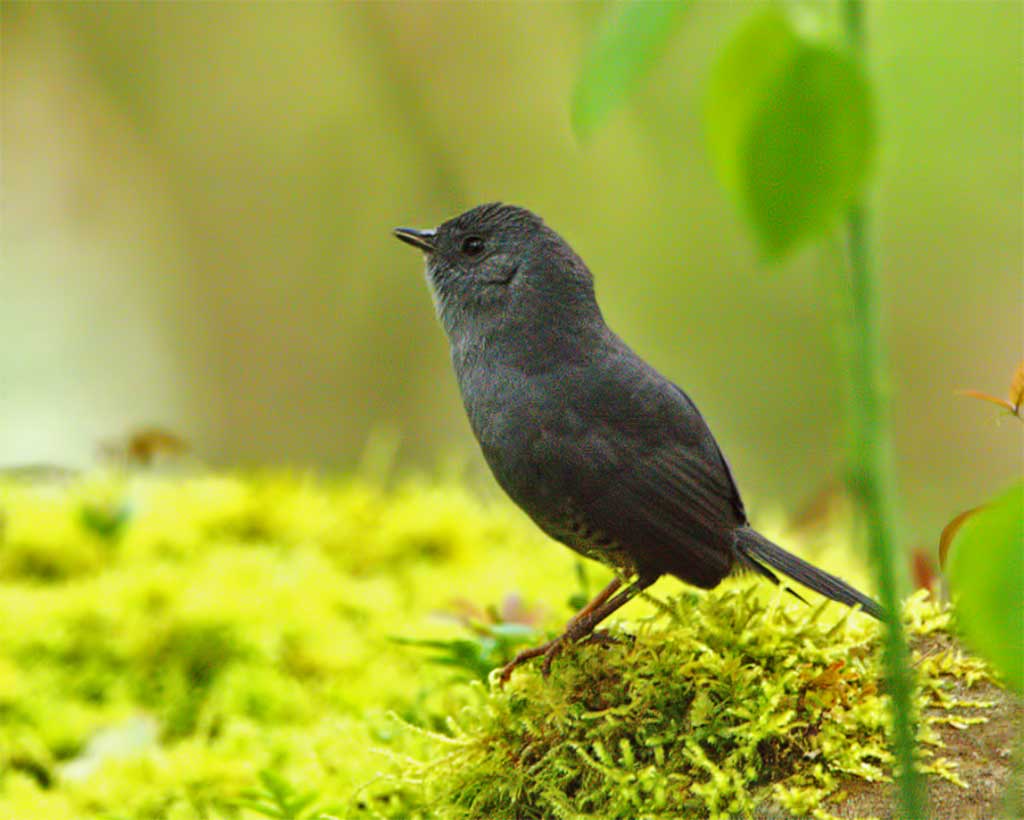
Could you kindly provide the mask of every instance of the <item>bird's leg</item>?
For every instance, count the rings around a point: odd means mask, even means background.
[[[577,641],[590,634],[599,623],[630,601],[653,583],[657,576],[649,576],[641,575],[631,584],[613,596],[612,593],[619,587],[610,585],[604,590],[568,624],[565,631],[546,652],[542,666],[542,672],[545,677],[549,674],[551,664],[555,656],[567,644]]]
[[[513,670],[526,661],[539,656],[543,656],[542,672],[545,677],[549,674],[552,661],[565,645],[578,640],[591,633],[599,623],[653,583],[656,578],[643,575],[619,592],[622,582],[618,577],[611,582],[567,623],[565,631],[559,636],[539,646],[521,651],[501,670],[499,681],[502,685],[508,680]]]
[[[555,654],[559,645],[563,642],[566,636],[578,621],[606,602],[622,585],[622,580],[616,577],[583,608],[576,613],[568,622],[562,635],[536,647],[522,650],[508,663],[502,669],[499,680],[502,685],[508,680],[513,670],[523,663],[533,658],[550,653]]]

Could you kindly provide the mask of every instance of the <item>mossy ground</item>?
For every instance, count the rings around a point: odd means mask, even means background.
[[[571,552],[552,545],[503,500],[485,504],[457,485],[409,482],[387,490],[372,482],[276,475],[179,477],[91,476],[64,483],[0,483],[0,817],[16,820],[309,817],[654,817],[842,815],[864,786],[880,795],[889,773],[875,623],[835,605],[809,607],[750,577],[700,596],[669,580],[625,610],[607,639],[575,647],[557,660],[549,680],[528,666],[501,691],[483,680],[489,667],[561,624],[570,613],[566,598],[595,591],[608,575],[592,565],[583,577]],[[954,746],[958,737],[974,737],[992,714],[1005,724],[1010,705],[979,662],[963,654],[949,636],[948,616],[922,597],[908,602],[907,619],[917,644],[922,761],[956,794],[973,794]],[[856,579],[835,554],[815,559]],[[885,814],[884,802],[860,801],[869,813]]]

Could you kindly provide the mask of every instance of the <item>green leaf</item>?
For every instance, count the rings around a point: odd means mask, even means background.
[[[950,587],[954,597],[958,622],[968,644],[994,667],[1012,689],[1024,695],[1024,481],[966,519],[954,537],[950,546],[948,572]]]
[[[739,29],[723,50],[709,79],[705,108],[705,115],[709,149],[714,166],[724,187],[731,193],[739,193],[743,176],[741,147],[746,141],[755,116],[770,104],[771,95],[777,85],[796,46],[796,36],[787,18],[781,11],[773,8],[750,19]]]
[[[709,81],[705,110],[709,150],[720,181],[750,223],[764,252],[771,258],[779,258],[803,242],[824,232],[862,194],[875,148],[874,108],[869,82],[857,60],[840,45],[810,38],[799,32],[781,9],[773,7],[753,16],[726,45]]]
[[[114,505],[107,505],[87,503],[83,505],[79,512],[79,520],[85,529],[106,540],[113,541],[118,538],[131,518],[133,510],[126,502]]]
[[[682,22],[683,14],[691,4],[690,0],[672,0],[668,2],[635,2],[617,3],[612,6],[587,54],[572,94],[571,115],[573,129],[579,138],[588,139],[603,123],[610,111],[625,101],[664,53],[671,37]]]

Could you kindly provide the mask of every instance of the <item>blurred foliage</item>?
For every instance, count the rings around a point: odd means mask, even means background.
[[[491,671],[510,662],[520,648],[540,642],[541,635],[536,629],[524,624],[509,623],[476,626],[474,638],[459,638],[446,640],[428,639],[412,639],[397,637],[393,639],[400,645],[411,646],[430,651],[429,659],[431,663],[461,671],[467,671],[478,680],[486,681]]]
[[[877,627],[861,615],[825,604],[813,610],[753,578],[740,579],[709,595],[688,591],[667,604],[637,601],[625,612],[635,625],[603,643],[580,646],[559,659],[546,683],[533,666],[518,672],[504,692],[480,682],[494,636],[523,629],[556,630],[571,611],[554,605],[609,577],[602,567],[580,574],[570,551],[551,545],[508,503],[485,504],[454,484],[406,480],[390,488],[366,479],[324,480],[298,474],[165,476],[94,474],[63,483],[4,480],[0,487],[0,817],[58,820],[198,820],[341,817],[466,818],[529,780],[525,806],[575,771],[585,786],[567,797],[589,812],[660,801],[665,782],[689,784],[665,798],[717,810],[774,796],[792,808],[820,805],[840,771],[881,776],[886,770],[882,700],[875,689]],[[985,713],[951,695],[953,679],[967,685],[986,676],[980,664],[951,648],[919,659],[922,701],[968,725]],[[946,616],[920,598],[907,609],[912,634],[945,630]],[[469,652],[470,663],[428,663],[417,645]],[[922,728],[925,758],[947,776],[933,732]],[[863,578],[856,568],[843,568],[841,543],[823,560],[846,576]],[[753,736],[779,753],[758,761],[751,756]]]
[[[781,5],[771,5],[750,16],[722,49],[708,83],[705,110],[709,147],[720,180],[751,224],[765,254],[774,260],[834,226],[863,190],[875,146],[873,97],[863,66],[844,48],[837,35],[824,36],[833,8],[823,3],[814,13],[804,10],[803,25]],[[587,139],[612,109],[637,90],[638,82],[662,57],[690,2],[615,4],[585,59],[571,99],[575,132]]]
[[[723,48],[709,82],[705,111],[710,149],[720,180],[749,221],[767,256],[777,258],[835,225],[862,192],[874,147],[874,109],[871,90],[861,65],[833,39],[803,34],[780,8],[774,6],[752,16]]]
[[[656,3],[621,2],[612,4],[584,60],[583,67],[572,92],[571,114],[574,130],[583,139],[589,138],[606,119],[610,111],[623,102],[663,55],[684,14],[692,4],[689,0],[676,0],[672,2]]]
[[[317,793],[313,791],[298,792],[294,786],[272,771],[266,770],[259,773],[260,787],[247,790],[237,804],[259,815],[277,820],[332,820],[329,811],[342,813],[344,809],[322,809],[314,805],[317,800]]]
[[[562,578],[572,578],[572,557],[544,545],[529,523],[507,505],[485,506],[457,487],[411,481],[389,490],[367,481],[316,481],[295,473],[257,476],[211,475],[179,480],[95,475],[66,484],[3,482],[0,493],[0,817],[194,818],[242,816],[240,805],[297,806],[309,790],[334,796],[302,808],[307,813],[351,797],[387,760],[375,747],[404,753],[419,746],[416,734],[395,733],[387,711],[436,729],[465,696],[446,685],[451,673],[419,664],[419,653],[393,644],[390,635],[461,638],[467,630],[445,613],[461,598],[486,605],[521,587],[556,603],[568,594]],[[101,750],[130,744],[139,716],[156,722],[159,743],[128,754]],[[109,511],[117,511],[118,536],[110,537]],[[544,622],[551,627],[570,615],[567,609]],[[284,782],[296,784],[296,792],[282,792]]]
[[[969,645],[989,661],[1010,687],[1024,695],[1024,481],[1005,492],[988,504],[962,517],[949,545],[948,572],[950,589],[954,597],[958,623]]]

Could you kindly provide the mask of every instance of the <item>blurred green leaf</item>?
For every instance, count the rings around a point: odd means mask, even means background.
[[[393,636],[389,640],[399,645],[414,647],[430,651],[429,662],[456,670],[457,675],[472,677],[486,682],[491,671],[508,663],[515,655],[518,648],[536,642],[542,634],[538,630],[526,624],[503,623],[499,624],[476,624],[475,629],[479,632],[469,638],[441,639],[418,639]]]
[[[118,538],[131,518],[132,514],[132,507],[126,503],[109,504],[87,503],[82,506],[79,512],[79,517],[81,524],[85,529],[106,540],[112,541]]]
[[[710,77],[705,105],[709,150],[716,171],[724,187],[732,193],[739,192],[742,180],[742,148],[755,116],[770,103],[773,90],[778,83],[795,48],[796,35],[784,14],[776,8],[748,20],[736,33],[731,41],[722,51]]]
[[[630,2],[613,4],[586,57],[572,94],[571,109],[572,127],[579,138],[587,139],[600,127],[610,111],[627,99],[639,82],[662,56],[671,37],[678,28],[690,4],[689,0],[671,0],[671,2]]]
[[[1019,693],[1024,693],[1024,481],[963,521],[950,546],[948,575],[951,589],[954,594],[958,621],[967,642],[996,669],[1010,687]]]
[[[260,787],[243,792],[236,804],[239,808],[245,808],[257,814],[276,820],[318,820],[329,817],[323,810],[313,809],[307,811],[318,798],[317,792],[313,790],[300,791],[278,774],[269,770],[264,770],[259,773]]]
[[[856,60],[838,45],[803,36],[781,9],[773,7],[753,16],[725,47],[709,81],[705,112],[709,149],[719,179],[752,226],[766,255],[776,259],[829,227],[860,194],[866,180],[875,145],[874,107],[867,78]]]

